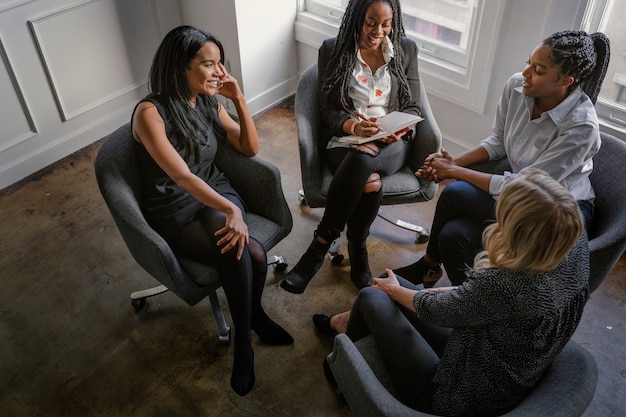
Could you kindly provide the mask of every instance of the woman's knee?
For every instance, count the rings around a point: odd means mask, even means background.
[[[371,287],[365,287],[358,294],[354,304],[362,311],[370,310],[379,311],[382,304],[387,303],[391,300],[384,292],[378,289]]]
[[[367,193],[374,193],[380,191],[382,188],[382,181],[381,176],[377,172],[373,172],[368,178],[366,184],[364,188],[364,192]]]
[[[256,266],[267,266],[267,257],[265,249],[261,243],[251,238],[248,245],[248,249],[252,262]]]

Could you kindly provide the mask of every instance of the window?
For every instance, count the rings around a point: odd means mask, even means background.
[[[596,109],[600,118],[606,123],[619,130],[624,131],[626,126],[626,27],[623,23],[623,18],[626,14],[626,0],[590,0],[583,21],[583,30],[590,33],[598,31],[605,33],[611,43],[611,57],[608,70],[596,105]]]
[[[505,0],[401,0],[404,26],[408,36],[415,40],[419,47],[420,73],[430,93],[478,113],[483,113],[488,89],[486,86],[490,80],[498,33]],[[296,40],[317,49],[324,39],[336,35],[348,0],[301,0],[295,28]]]
[[[416,40],[422,52],[433,57],[462,68],[467,68],[470,42],[474,33],[474,26],[477,8],[481,0],[402,0],[403,22],[408,36]],[[339,24],[349,0],[305,0],[305,10],[310,13]]]

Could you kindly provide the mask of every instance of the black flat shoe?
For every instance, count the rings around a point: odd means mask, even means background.
[[[429,267],[426,262],[423,256],[416,262],[407,266],[395,269],[392,271],[398,276],[400,276],[406,279],[410,282],[417,285],[423,284],[424,288],[432,288],[442,276],[443,272],[440,266],[438,266],[434,269]]]
[[[328,316],[323,314],[315,314],[312,316],[312,320],[315,326],[320,333],[332,335],[336,335],[338,332],[331,327],[330,320],[332,316]]]

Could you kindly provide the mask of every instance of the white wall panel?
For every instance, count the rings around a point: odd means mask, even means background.
[[[0,0],[0,38],[3,44],[0,56],[0,127],[0,189],[19,181],[52,163],[102,138],[124,123],[129,122],[133,107],[147,92],[146,82],[152,58],[163,35],[173,27],[183,23],[179,0]]]
[[[0,12],[19,6],[25,3],[29,3],[35,0],[0,0]]]
[[[0,113],[0,126],[2,126],[2,133],[0,137],[0,157],[3,151],[19,143],[32,137],[37,133],[35,125],[24,97],[19,83],[3,44],[1,37],[0,40],[0,95],[3,109]]]
[[[62,117],[66,121],[138,87],[129,62],[122,29],[114,0],[89,0],[31,20],[30,24]]]

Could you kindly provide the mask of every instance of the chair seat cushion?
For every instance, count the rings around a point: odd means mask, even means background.
[[[401,170],[390,176],[383,177],[383,195],[386,197],[414,196],[420,192],[421,188],[421,184],[409,167],[405,165]],[[322,194],[326,198],[332,178],[332,172],[326,167],[323,168],[322,189]]]

